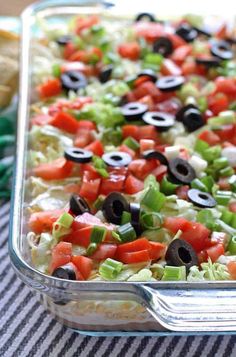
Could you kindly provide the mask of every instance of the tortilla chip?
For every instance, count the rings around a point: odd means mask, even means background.
[[[1,108],[8,106],[10,104],[12,97],[12,91],[11,87],[0,85],[0,108],[3,107]]]

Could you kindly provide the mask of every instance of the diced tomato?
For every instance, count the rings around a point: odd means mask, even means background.
[[[102,51],[98,48],[95,47],[88,50],[78,50],[72,54],[69,58],[69,61],[73,61],[80,62],[87,64],[88,64],[100,61],[102,57],[103,54]]]
[[[59,95],[61,93],[62,89],[60,80],[57,78],[52,78],[54,79],[49,79],[49,80],[38,87],[38,92],[41,99],[49,98],[50,97]]]
[[[221,141],[227,141],[232,142],[236,133],[236,129],[235,125],[231,124],[227,125],[222,126],[222,129],[214,132],[220,137]]]
[[[86,248],[89,246],[90,242],[90,238],[92,230],[92,226],[87,226],[87,227],[77,230],[73,230],[72,232],[67,235],[63,237],[63,241],[68,242],[82,246]]]
[[[89,258],[84,256],[72,256],[71,261],[77,268],[80,272],[85,280],[88,279],[91,274],[92,269],[93,267],[93,263],[92,259]]]
[[[186,76],[194,74],[197,74],[198,72],[198,67],[195,61],[191,60],[192,61],[187,61],[183,62],[182,67],[181,65],[182,74]]]
[[[118,245],[117,249],[117,253],[118,255],[122,253],[133,252],[135,252],[145,250],[149,250],[150,248],[150,243],[147,239],[143,237],[135,240],[131,242],[125,243]]]
[[[101,178],[93,179],[88,178],[90,177],[89,172],[85,171],[83,175],[81,188],[80,189],[80,195],[86,199],[90,201],[95,201],[98,196],[101,183]]]
[[[114,191],[121,192],[124,188],[125,179],[126,179],[127,170],[123,170],[123,168],[110,168],[109,171],[109,177],[107,178],[103,178],[102,181],[100,192],[100,194],[102,194],[106,195]]]
[[[213,263],[217,261],[217,260],[220,256],[225,254],[224,245],[219,243],[207,249],[206,250],[207,255],[211,260]]]
[[[104,150],[103,145],[100,140],[96,140],[90,144],[89,145],[85,147],[85,149],[90,151],[94,153],[94,154],[98,156],[102,156],[104,154]]]
[[[52,252],[52,256],[49,269],[50,273],[51,273],[57,268],[66,264],[70,262],[72,254],[72,244],[67,242],[60,242],[55,246],[53,247]]]
[[[81,72],[86,76],[91,76],[96,74],[96,70],[95,66],[83,63],[84,62],[76,61],[70,62],[72,61],[68,62],[62,63],[61,70],[62,73],[70,71],[77,71]],[[68,59],[72,56],[73,52],[75,52],[75,48],[73,51],[67,53],[66,58],[64,54],[64,56],[67,60]],[[65,50],[66,52],[66,47]]]
[[[211,146],[213,146],[219,144],[221,140],[220,141],[220,137],[214,132],[209,130],[205,130],[199,134],[198,138],[206,142]]]
[[[122,57],[127,58],[131,60],[138,60],[140,56],[141,50],[141,48],[138,42],[131,42],[127,43],[124,43],[118,46],[118,52]]]
[[[180,46],[175,49],[171,56],[172,61],[173,61],[179,65],[180,65],[185,61],[187,56],[191,54],[192,50],[192,46],[188,44],[182,46]]]
[[[110,225],[107,225],[101,222],[101,220],[95,216],[91,214],[86,212],[81,215],[77,216],[72,224],[72,229],[76,231],[87,227],[90,226],[103,226],[109,228]],[[113,227],[112,224],[111,227]]]
[[[139,77],[134,81],[134,86],[135,88],[142,84],[143,83],[147,81],[150,81],[150,78],[147,76],[143,75]]]
[[[118,260],[126,264],[130,264],[143,262],[147,262],[151,260],[149,254],[149,250],[142,250],[140,251],[130,252],[124,253],[120,253],[118,256]]]
[[[154,140],[146,139],[141,139],[140,142],[140,152],[141,154],[148,150],[153,150],[155,146],[155,142]]]
[[[150,22],[142,22],[144,21],[135,23],[134,28],[135,32],[138,37],[144,37],[147,41],[152,43],[153,42],[158,38],[164,35],[165,33],[165,31],[163,25],[158,23]]]
[[[163,97],[163,94],[156,86],[152,81],[145,81],[145,82],[139,85],[138,87],[133,90],[133,94],[136,99],[137,101],[145,96],[150,95],[154,101],[161,101]]]
[[[215,81],[216,87],[216,91],[219,92],[231,95],[236,95],[236,82],[235,78],[227,77],[217,77]]]
[[[149,111],[154,111],[155,107],[153,98],[149,95],[145,95],[145,96],[139,99],[138,102],[142,103],[148,106]]]
[[[124,187],[125,193],[130,194],[132,194],[131,195],[136,193],[144,189],[144,185],[143,181],[142,181],[138,179],[132,175],[130,173],[127,178],[125,182],[125,189]]]
[[[76,276],[76,280],[80,281],[84,281],[85,280],[83,276],[80,271],[79,271],[74,263],[70,262],[67,264],[71,266],[71,267],[74,271]]]
[[[45,211],[35,212],[31,214],[28,224],[30,229],[37,234],[41,234],[43,232],[52,230],[53,223],[57,220],[64,211],[62,210],[48,210],[50,211]]]
[[[138,160],[133,160],[129,165],[128,167],[130,172],[136,177],[141,180],[143,180],[146,176],[152,172],[157,165],[157,161],[155,160],[150,160],[140,159],[136,159]]]
[[[229,210],[232,212],[236,213],[236,202],[235,201],[230,203],[229,204]]]
[[[136,155],[135,151],[127,146],[128,145],[123,144],[119,146],[119,151],[126,153],[130,155],[133,160]]]
[[[166,174],[167,172],[167,166],[163,165],[160,165],[154,169],[151,173],[151,174],[155,176],[156,180],[160,182]]]
[[[175,49],[182,46],[186,45],[186,43],[183,38],[178,35],[174,33],[168,33],[167,36],[171,41],[174,48]]]
[[[158,138],[158,134],[155,127],[152,125],[143,125],[145,126],[140,126],[138,129],[138,140],[147,139],[156,141]]]
[[[168,76],[178,76],[182,74],[181,68],[174,62],[170,59],[165,58],[163,62],[160,70],[163,75]]]
[[[94,135],[93,134],[90,130],[86,129],[79,129],[76,134],[76,136],[74,140],[74,146],[77,147],[84,148],[84,147],[89,145],[94,139]]]
[[[157,111],[169,113],[175,115],[181,107],[181,103],[175,98],[170,98],[172,99],[168,99],[156,104],[155,106],[155,110]]]
[[[71,175],[74,165],[71,161],[68,161],[64,158],[60,158],[48,163],[44,163],[39,165],[33,169],[35,175],[45,180],[60,180],[68,177]]]
[[[64,47],[63,54],[64,58],[68,60],[70,57],[76,50],[77,49],[75,44],[71,41],[67,43]]]
[[[192,227],[192,222],[189,221],[184,218],[178,217],[166,217],[164,220],[164,225],[163,223],[164,228],[165,228],[176,234],[178,230],[181,230],[183,232],[190,230]]]
[[[116,244],[109,244],[104,243],[100,244],[94,254],[92,254],[90,258],[93,260],[104,260],[108,258],[114,258],[115,254],[116,254],[117,246]]]
[[[55,115],[50,121],[50,125],[54,126],[62,130],[72,134],[75,134],[78,129],[78,121],[71,115],[65,112],[59,112],[55,114]]]
[[[215,115],[219,114],[219,113],[228,109],[229,103],[228,99],[226,94],[222,93],[218,93],[214,95],[210,95],[208,98],[208,104],[209,108],[213,113]]]
[[[207,249],[205,249],[201,251],[197,254],[199,265],[205,262],[207,262],[208,258],[208,256],[206,250]]]
[[[50,115],[44,114],[40,114],[38,115],[37,115],[31,118],[31,123],[32,125],[43,126],[49,124],[49,123],[52,118]]]
[[[88,120],[82,120],[78,121],[78,130],[96,130],[96,124]],[[84,104],[92,102],[90,101],[90,97],[84,97],[84,99],[87,98],[86,102],[85,100],[84,103]],[[83,99],[81,98],[80,98],[81,100]],[[82,102],[81,103],[82,105]]]
[[[98,24],[99,23],[99,19],[98,16],[94,15],[89,15],[91,16],[83,17],[78,17],[76,21],[75,30],[76,34],[79,35],[80,35],[83,30],[90,28],[94,25]]]
[[[228,263],[227,266],[228,270],[230,275],[233,280],[236,280],[236,262],[234,261],[232,261]]]
[[[157,260],[164,256],[166,249],[166,245],[158,242],[155,242],[149,241],[150,247],[149,251],[149,255],[151,260]]]
[[[185,186],[181,186],[177,187],[176,192],[176,196],[177,194],[178,198],[185,200],[188,200],[187,191],[188,193],[189,187],[188,185],[183,185]]]
[[[220,39],[224,39],[228,36],[227,35],[228,28],[226,23],[222,23],[220,27],[218,29],[215,34],[216,37]]]
[[[124,125],[122,128],[122,137],[124,138],[131,137],[137,140],[139,140],[139,127],[136,125],[131,125],[127,124],[129,125]]]

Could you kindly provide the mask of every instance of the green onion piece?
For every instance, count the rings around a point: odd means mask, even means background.
[[[202,140],[198,139],[196,142],[194,150],[201,154],[207,149],[209,148],[209,144]]]
[[[119,242],[122,243],[121,238],[120,238],[119,234],[114,231],[112,231],[112,237]]]
[[[61,68],[60,64],[56,63],[54,64],[53,64],[52,68],[52,72],[53,76],[58,77],[62,76],[61,75]]]
[[[97,199],[94,203],[93,205],[94,207],[97,211],[101,209],[104,201],[105,200],[105,196],[103,195],[99,195]]]
[[[232,195],[228,195],[225,191],[217,191],[214,196],[215,200],[216,200],[217,204],[225,206],[226,204],[227,206],[229,202],[232,197]]]
[[[212,191],[212,188],[214,184],[215,183],[213,178],[211,177],[213,176],[205,176],[201,178],[201,182],[207,187],[207,191],[210,192]]]
[[[198,107],[201,112],[202,113],[203,113],[207,110],[208,104],[206,97],[200,97],[196,99],[198,100],[197,101]]]
[[[223,169],[229,165],[227,158],[223,157],[219,157],[221,158],[216,159],[213,161],[213,165],[214,169],[219,170]]]
[[[178,185],[175,184],[170,182],[166,177],[163,177],[162,182],[161,180],[160,188],[161,192],[165,194],[166,195],[170,195],[175,194],[176,190],[178,186]]]
[[[91,255],[97,250],[98,246],[96,243],[90,243],[88,247],[87,246],[86,255],[89,256]]]
[[[221,147],[218,145],[214,146],[208,148],[201,153],[201,154],[205,160],[209,161],[207,162],[211,162],[213,161],[219,157],[221,153]]]
[[[124,144],[133,150],[135,150],[139,149],[140,145],[139,145],[138,141],[137,141],[133,138],[129,136],[130,137],[128,137],[123,141],[123,145]]]
[[[127,224],[122,225],[117,229],[117,233],[119,236],[122,242],[127,242],[135,240],[137,237],[136,233],[133,227],[130,223],[125,223]]]
[[[131,220],[131,213],[126,211],[123,211],[122,214],[121,221],[121,225],[123,225],[130,222]]]
[[[156,188],[152,186],[150,186],[148,191],[145,194],[141,201],[141,205],[142,204],[153,211],[158,212],[160,211],[164,204],[166,200],[166,198],[164,194],[162,193]]]
[[[150,175],[147,176],[144,181],[144,188],[148,188],[148,187],[152,186],[159,190],[159,184],[156,179],[155,176],[150,174]]]
[[[93,156],[92,160],[93,162],[94,167],[99,174],[103,177],[105,178],[109,177],[109,174],[106,169],[107,167],[107,166],[103,160],[98,156]]]
[[[174,266],[167,266],[167,264],[164,268],[163,276],[161,280],[166,281],[182,281],[186,280],[186,267],[184,266],[178,266],[180,267]]]
[[[155,212],[148,212],[141,215],[141,223],[143,227],[144,228],[150,230],[155,230],[161,226],[163,222],[162,217],[159,213]]]
[[[150,269],[152,273],[152,275],[155,279],[160,280],[163,276],[164,272],[164,268],[161,264],[155,263],[150,266]]]
[[[234,212],[233,215],[231,222],[231,226],[234,228],[236,228],[236,215]]]
[[[228,177],[234,174],[234,169],[232,167],[228,166],[229,167],[226,167],[220,170],[219,172],[220,176],[227,177]]]
[[[72,223],[74,220],[73,216],[66,212],[64,213],[60,216],[56,222],[60,224],[66,228],[70,228]]]
[[[149,53],[145,56],[144,61],[145,62],[143,63],[148,64],[158,65],[158,66],[162,64],[163,60],[164,59],[162,55],[157,53]]]
[[[230,253],[231,255],[235,255],[236,253],[236,236],[232,236],[229,242],[227,249]]]
[[[230,210],[224,209],[220,218],[221,220],[227,224],[231,225],[231,222],[233,218],[233,212],[228,211]]]
[[[220,219],[217,219],[216,222],[217,225],[219,230],[223,230],[224,231],[230,235],[236,235],[236,229],[233,228],[229,225],[224,222]]]
[[[70,229],[71,225],[74,220],[73,216],[68,213],[65,212],[60,216],[56,222],[54,222],[52,232],[52,236],[57,240],[61,237],[65,235],[70,233]]]
[[[221,112],[219,116],[208,119],[207,125],[218,125],[220,126],[235,123],[236,118],[235,115],[234,111],[230,110],[222,112]]]
[[[97,244],[103,242],[105,238],[107,230],[105,227],[98,226],[94,226],[92,230],[90,239],[92,243],[96,243]]]
[[[211,210],[209,209],[205,209],[200,211],[197,213],[197,221],[203,224],[209,229],[213,231],[216,225],[215,223],[215,219],[213,215]]]
[[[116,278],[123,268],[123,263],[120,262],[110,258],[108,258],[100,265],[99,269],[99,273],[104,279],[108,280],[112,280]]]
[[[229,183],[232,191],[235,192],[236,192],[236,175],[232,175],[228,180]]]
[[[195,179],[191,182],[191,188],[194,188],[204,192],[208,192],[208,188],[206,186],[200,179],[197,178]]]

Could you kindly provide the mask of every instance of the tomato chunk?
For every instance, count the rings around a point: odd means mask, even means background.
[[[125,182],[125,191],[127,194],[131,194],[131,195],[136,193],[142,190],[143,190],[144,186],[144,182],[138,179],[132,175],[130,173],[127,178]]]
[[[31,214],[28,224],[31,230],[37,234],[41,234],[43,232],[52,230],[53,223],[57,220],[64,211],[65,210],[51,210],[47,211],[35,212]]]
[[[140,57],[141,49],[140,45],[136,42],[128,42],[130,43],[126,43],[119,45],[118,50],[119,53],[121,57],[127,58],[131,60],[136,60]]]
[[[91,274],[92,269],[93,267],[93,263],[92,259],[89,258],[84,256],[72,256],[71,261],[77,268],[80,272],[85,280],[88,279]]]
[[[58,180],[66,178],[70,176],[72,172],[74,165],[71,161],[68,161],[64,158],[60,158],[53,161],[54,162],[40,164],[40,165],[33,169],[35,175],[45,180]]]
[[[49,79],[49,80],[38,87],[38,89],[39,95],[41,99],[49,98],[50,97],[59,95],[61,93],[62,89],[60,80],[57,78],[52,78],[54,79]]]
[[[93,255],[91,255],[91,259],[96,260],[104,260],[108,258],[114,258],[115,254],[116,254],[117,246],[116,244],[110,244],[102,243],[104,244],[100,244],[97,249]]]
[[[78,122],[73,116],[67,113],[63,112],[59,112],[50,120],[49,124],[54,126],[62,130],[72,134],[75,134],[79,127]]]
[[[51,274],[56,268],[57,268],[70,262],[72,254],[72,244],[67,242],[59,242],[52,250],[52,256],[50,265],[49,270]]]

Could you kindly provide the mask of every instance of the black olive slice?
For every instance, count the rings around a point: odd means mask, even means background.
[[[209,38],[213,36],[212,35],[208,30],[204,28],[200,28],[195,26],[193,26],[193,30],[194,29],[197,31],[198,35],[202,35]]]
[[[82,73],[78,71],[68,71],[64,73],[63,73],[60,78],[61,78],[61,82],[63,89],[67,90],[67,91],[71,90],[76,91],[87,86],[87,80],[83,73]]]
[[[184,113],[183,118],[183,123],[188,132],[192,132],[196,130],[205,125],[204,119],[203,118],[200,112],[197,108],[190,108]]]
[[[154,42],[153,47],[153,52],[155,53],[159,53],[165,57],[166,56],[170,55],[173,51],[173,45],[171,40],[167,37],[160,37]]]
[[[68,35],[63,35],[59,37],[58,37],[56,41],[58,44],[58,45],[63,46],[68,45],[66,44],[72,41],[72,36]]]
[[[169,160],[168,171],[170,180],[174,181],[173,182],[185,184],[190,184],[191,182],[196,176],[195,170],[193,168],[187,161],[180,158],[176,158]]]
[[[73,214],[77,216],[82,214],[86,212],[90,212],[90,209],[87,203],[84,198],[79,195],[77,195],[73,194],[70,199],[69,203],[70,209]]]
[[[67,264],[57,268],[53,271],[52,276],[62,279],[72,280],[76,280],[76,274],[74,270],[72,265],[69,263]]]
[[[177,90],[178,89],[184,84],[185,80],[183,76],[163,76],[157,80],[156,85],[161,91],[167,91],[165,92]]]
[[[194,28],[187,24],[181,24],[176,30],[176,34],[182,38],[187,42],[191,42],[195,40],[198,35],[198,32]]]
[[[131,121],[139,119],[141,119],[144,113],[146,113],[148,109],[148,106],[142,103],[136,102],[130,102],[121,107],[122,114],[123,114],[126,120]]]
[[[118,167],[127,166],[132,160],[131,156],[127,153],[123,152],[108,152],[110,153],[106,153],[101,157],[108,166]]]
[[[147,150],[143,152],[143,157],[147,160],[153,159],[157,159],[161,164],[168,166],[168,161],[164,154],[156,150]]]
[[[211,57],[199,57],[195,58],[195,62],[198,64],[203,65],[206,67],[210,68],[211,67],[215,67],[220,65],[221,61],[218,57],[213,56]]]
[[[104,216],[108,222],[119,225],[121,222],[122,215],[123,211],[129,211],[129,205],[127,201],[123,195],[121,193],[117,192],[111,192],[105,199],[103,203],[102,209]]]
[[[166,131],[167,130],[174,125],[174,119],[173,115],[167,113],[161,112],[147,112],[143,115],[142,120],[147,124],[155,126],[158,130],[162,131]]]
[[[212,208],[216,206],[217,204],[217,203],[210,193],[203,192],[197,189],[190,189],[189,191],[188,189],[187,195],[190,201],[195,205],[202,208]]]
[[[108,65],[104,67],[101,71],[99,75],[99,79],[101,83],[106,83],[111,77],[111,76],[113,69],[113,65]]]
[[[85,163],[90,162],[93,156],[93,153],[90,151],[80,148],[74,147],[69,148],[65,149],[64,156],[67,160],[72,161],[78,163]]]
[[[233,58],[233,53],[230,44],[226,41],[220,40],[222,41],[217,41],[213,42],[210,50],[212,55],[217,57],[221,59],[222,60],[229,60]]]
[[[174,239],[169,245],[167,250],[166,253],[165,258],[167,265],[176,266],[185,266],[187,271],[188,272],[191,267],[199,264],[197,255],[193,248],[189,243],[184,240],[180,239]]]
[[[196,106],[192,104],[187,104],[189,105],[184,106],[176,113],[175,117],[176,121],[183,122],[185,112],[189,110],[190,109],[197,109],[197,107]]]
[[[145,69],[141,71],[137,76],[138,78],[144,76],[149,77],[149,78],[154,84],[157,80],[157,76],[156,74],[153,70],[149,69]]]
[[[138,203],[130,203],[129,208],[131,215],[131,224],[133,227],[138,237],[142,232],[142,230],[140,222],[140,204]]]
[[[135,18],[135,22],[142,21],[144,18],[144,20],[147,19],[151,22],[156,22],[155,16],[153,14],[146,12],[141,12],[143,13],[139,13]]]

